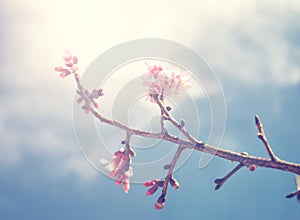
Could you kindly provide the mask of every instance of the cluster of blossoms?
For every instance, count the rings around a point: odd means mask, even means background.
[[[79,68],[77,64],[78,62],[78,57],[76,56],[72,56],[71,52],[67,50],[66,50],[64,55],[63,56],[65,62],[65,66],[63,67],[64,66],[55,67],[54,71],[60,72],[60,77],[64,78],[65,77],[71,74],[71,73],[76,74]]]
[[[130,177],[133,176],[133,169],[131,165],[131,158],[135,156],[135,152],[131,149],[129,148],[125,150],[124,149],[120,149],[120,150],[115,152],[113,159],[111,161],[107,161],[103,158],[100,162],[104,164],[107,164],[105,168],[109,171],[109,176],[112,178],[116,179],[116,182],[115,182],[117,186],[121,185],[123,182],[123,189],[126,194],[129,191],[130,187]]]
[[[147,190],[146,195],[147,196],[149,196],[154,194],[160,187],[164,187],[164,182],[166,181],[158,180],[150,180],[152,181],[145,182],[144,185],[146,187],[151,187]],[[159,210],[163,208],[164,206],[166,194],[164,193],[162,193],[157,200],[155,204],[155,208]],[[179,184],[177,180],[173,177],[170,177],[169,182],[171,186],[175,189],[177,189],[179,188]]]
[[[155,96],[160,98],[163,101],[165,97],[172,95],[178,95],[182,89],[188,89],[192,86],[186,82],[191,76],[186,72],[178,70],[164,69],[160,66],[147,64],[149,71],[142,76],[143,81],[143,85],[148,87],[148,96],[152,102],[155,102]],[[132,159],[135,155],[135,153],[128,144],[129,140],[122,141],[122,144],[125,144],[126,148],[122,148],[114,153],[113,159],[110,161],[103,159],[99,160],[102,164],[106,164],[105,168],[109,173],[109,177],[114,179],[117,186],[122,184],[124,192],[127,193],[130,189],[130,179],[133,175],[133,169],[131,165]],[[60,73],[59,76],[63,78],[73,74],[77,83],[77,92],[79,96],[76,103],[83,103],[82,108],[87,114],[92,110],[92,106],[98,109],[98,104],[95,100],[104,95],[103,90],[101,89],[95,89],[91,92],[85,89],[81,84],[80,78],[78,72],[78,58],[72,55],[70,51],[66,51],[65,55],[63,55],[64,62],[64,66],[55,67],[55,71]],[[164,180],[152,180],[144,183],[144,187],[151,187],[146,191],[146,196],[153,195],[159,188],[163,188],[162,192],[155,204],[155,208],[159,210],[163,208],[165,201],[167,187],[169,183],[174,189],[179,189],[179,183],[174,179],[172,175],[170,175]],[[184,121],[182,121],[180,125],[184,126]],[[170,110],[169,105],[166,109]]]
[[[162,101],[164,98],[171,95],[171,94],[178,95],[182,89],[188,89],[192,86],[190,84],[186,82],[190,77],[190,74],[184,71],[182,71],[178,69],[173,70],[171,69],[164,69],[162,66],[158,65],[151,65],[147,63],[146,64],[148,67],[148,72],[144,73],[142,77],[143,80],[142,85],[148,87],[148,97],[150,97],[150,101],[155,102],[154,98],[154,95],[158,95]]]

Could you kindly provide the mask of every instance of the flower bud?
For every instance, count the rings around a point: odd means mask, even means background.
[[[122,180],[118,178],[115,183],[118,187],[122,182]]]
[[[55,67],[54,70],[58,72],[62,72],[64,70],[63,67],[59,66],[60,67]]]
[[[179,188],[179,184],[177,180],[175,178],[171,177],[169,181],[170,181],[170,185],[175,189],[178,189]]]
[[[73,56],[73,63],[76,64],[78,63],[78,57],[77,56]]]
[[[158,210],[162,209],[164,206],[165,198],[165,194],[162,194],[158,199],[156,203],[155,204],[155,208]]]
[[[172,109],[171,106],[167,106],[166,109],[168,111],[170,111]]]
[[[153,194],[157,191],[158,187],[159,186],[155,185],[153,186],[149,189],[148,190],[146,193],[146,196],[149,196]]]
[[[123,190],[125,193],[129,193],[128,192],[130,188],[130,182],[129,178],[126,178],[123,184]]]
[[[255,171],[255,170],[257,167],[257,165],[253,164],[248,167],[251,172]]]
[[[144,187],[147,187],[152,186],[156,184],[157,180],[153,180],[145,182],[144,182],[143,186],[144,184]]]

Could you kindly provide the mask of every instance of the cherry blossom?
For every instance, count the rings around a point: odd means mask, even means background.
[[[148,71],[142,75],[142,85],[148,88],[148,97],[150,97],[150,101],[155,102],[153,96],[158,95],[162,101],[164,98],[173,94],[178,95],[182,89],[188,89],[192,86],[186,82],[190,77],[190,74],[185,71],[182,71],[178,69],[170,69],[164,68],[160,65],[153,65],[146,63],[148,67]]]
[[[131,165],[131,158],[135,155],[133,151],[131,149],[127,150],[125,150],[121,148],[119,151],[116,151],[111,161],[106,161],[104,158],[99,161],[103,164],[107,164],[105,168],[105,169],[109,171],[109,175],[111,178],[115,178],[116,180],[115,182],[117,186],[121,185],[123,182],[123,191],[127,194],[130,188],[130,179],[133,175],[133,169]]]
[[[60,77],[63,78],[73,73],[73,74],[77,74],[77,72],[79,68],[77,64],[78,64],[78,57],[76,56],[72,56],[71,52],[67,50],[66,50],[64,55],[63,56],[65,62],[65,66],[59,66],[54,68],[55,71],[60,72]]]

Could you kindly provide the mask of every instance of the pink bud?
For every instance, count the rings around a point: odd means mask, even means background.
[[[122,175],[120,175],[116,180],[115,184],[118,186],[122,183],[124,176]]]
[[[164,203],[160,203],[156,202],[154,207],[158,210],[162,209],[164,207]]]
[[[179,188],[179,184],[177,180],[176,179],[172,177],[171,179],[170,177],[170,184],[174,189],[178,189]]]
[[[78,63],[78,57],[77,56],[73,56],[73,63],[76,64]]]
[[[253,171],[251,172],[255,171],[256,167],[257,169],[257,165],[253,164],[248,167],[250,171]]]
[[[97,110],[99,107],[98,103],[94,102],[94,106]]]
[[[146,187],[152,186],[156,184],[156,180],[150,180],[152,181],[148,181],[143,184],[145,188]]]
[[[165,198],[165,194],[162,194],[158,199],[156,203],[155,204],[155,208],[158,210],[162,209],[164,206]]]
[[[119,180],[116,180],[115,184],[118,186],[123,182]]]
[[[63,67],[59,66],[60,67],[55,67],[54,70],[58,72],[62,72],[64,70]]]
[[[148,190],[146,193],[146,196],[149,196],[153,194],[157,191],[158,187],[159,186],[155,185],[153,186],[149,189]]]
[[[81,97],[77,99],[77,103],[81,103],[83,101],[83,97]]]
[[[128,192],[130,188],[130,182],[129,178],[126,178],[123,184],[123,190],[125,193],[129,193]]]

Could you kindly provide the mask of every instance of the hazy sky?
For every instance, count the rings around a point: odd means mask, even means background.
[[[265,150],[256,137],[256,129],[253,122],[254,114],[260,114],[269,139],[275,153],[282,159],[299,163],[298,135],[300,130],[299,104],[300,82],[300,5],[299,1],[183,1],[91,1],[71,1],[67,0],[37,1],[3,0],[0,4],[0,99],[2,104],[0,110],[0,219],[169,219],[173,220],[189,219],[299,219],[300,207],[295,199],[285,200],[284,196],[295,189],[294,176],[288,173],[266,169],[258,169],[252,173],[243,168],[218,191],[214,191],[213,179],[221,177],[237,164],[216,158],[202,170],[197,167],[201,153],[195,152],[176,174],[182,188],[176,191],[170,190],[165,208],[159,212],[153,206],[158,195],[146,199],[144,186],[134,185],[127,196],[111,180],[97,172],[86,160],[77,146],[72,121],[73,100],[75,85],[71,79],[61,80],[52,68],[61,63],[61,55],[65,49],[70,49],[79,56],[80,67],[82,72],[103,52],[118,44],[131,40],[146,38],[159,38],[171,40],[187,46],[203,56],[214,70],[223,90],[227,108],[226,127],[221,147],[241,152],[246,151],[251,154],[267,157]],[[209,111],[204,107],[199,116],[205,127]],[[206,99],[194,99],[197,106],[207,105]],[[209,132],[201,129],[206,140]]]

